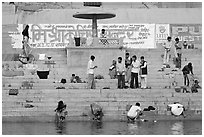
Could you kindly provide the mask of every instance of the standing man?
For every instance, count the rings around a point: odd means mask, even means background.
[[[131,77],[130,88],[139,88],[138,82],[138,78],[140,67],[140,63],[137,59],[136,55],[135,54],[132,58],[132,64]]]
[[[122,57],[118,57],[118,62],[116,67],[117,67],[116,71],[117,70],[118,83],[118,87],[119,89],[123,89],[125,86],[125,66],[123,62],[122,64]]]
[[[95,56],[92,55],[90,58],[90,59],[88,63],[87,71],[88,77],[88,87],[86,88],[91,89],[95,89],[94,73],[94,69],[98,67],[96,65],[95,67],[94,59],[95,61]]]
[[[164,44],[165,45],[163,45],[165,50],[164,55],[163,63],[164,65],[168,65],[169,63],[169,57],[170,53],[169,55],[172,44],[171,37],[169,36],[168,35],[167,40]]]
[[[175,41],[175,50],[176,64],[176,68],[180,68],[179,69],[181,68],[181,60],[182,50],[181,52],[182,46],[180,42],[179,43],[179,38],[176,38]]]
[[[142,89],[145,88],[143,89],[147,88],[147,63],[144,59],[144,56],[141,56],[140,60],[141,58],[141,63],[140,67],[141,75],[140,74],[141,80],[141,87]]]
[[[131,72],[131,60],[130,56],[128,52],[126,52],[125,56],[125,60],[126,74],[126,83],[129,83],[130,82]]]

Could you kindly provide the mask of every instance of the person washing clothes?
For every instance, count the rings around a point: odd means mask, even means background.
[[[66,110],[66,105],[62,102],[64,101],[59,101],[58,104],[58,106],[55,110],[56,113],[55,118],[56,122],[64,122],[66,115],[67,117],[68,112]]]
[[[99,105],[95,103],[91,103],[93,104],[90,104],[91,112],[94,117],[93,116],[93,120],[100,121],[101,121],[103,116],[104,116],[102,109],[103,108]]]
[[[127,114],[127,117],[128,121],[133,121],[138,118],[139,118],[140,115],[142,115],[142,110],[140,106],[140,103],[137,102],[135,105],[132,105]]]
[[[174,102],[174,104],[171,104],[167,106],[170,108],[172,115],[176,116],[180,116],[181,114],[185,119],[186,115],[184,113],[185,109],[183,105],[179,104],[178,102]]]

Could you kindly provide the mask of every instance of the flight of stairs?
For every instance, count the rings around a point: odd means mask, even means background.
[[[104,113],[104,119],[110,120],[117,119],[124,119],[126,115],[126,105],[140,102],[142,109],[151,105],[158,109],[157,114],[165,115],[169,116],[171,114],[167,110],[167,105],[176,101],[181,103],[195,114],[201,114],[202,108],[202,89],[199,89],[198,93],[176,93],[174,87],[171,82],[176,81],[179,87],[183,85],[183,76],[181,70],[174,72],[171,70],[173,69],[172,58],[171,59],[171,68],[166,69],[162,72],[158,71],[162,66],[162,59],[163,49],[158,47],[157,49],[142,49],[130,50],[131,57],[134,53],[138,58],[143,55],[148,63],[148,85],[152,89],[117,89],[117,79],[110,79],[108,75],[108,67],[107,72],[103,72],[105,79],[100,80],[96,80],[96,89],[86,89],[86,83],[70,83],[69,80],[73,72],[67,64],[67,54],[66,49],[33,49],[32,53],[37,60],[33,63],[40,68],[48,68],[44,61],[38,59],[39,54],[45,54],[52,57],[56,64],[50,68],[50,73],[48,79],[39,79],[36,73],[33,75],[31,74],[32,70],[26,69],[25,64],[22,69],[22,64],[18,61],[14,61],[6,57],[19,52],[7,46],[12,44],[4,33],[3,42],[3,54],[6,60],[2,59],[2,64],[9,64],[11,71],[23,71],[24,76],[7,77],[3,76],[2,79],[2,111],[3,121],[11,121],[30,120],[36,121],[53,120],[55,114],[54,110],[57,106],[58,101],[63,100],[68,105],[69,117],[70,120],[88,120],[89,118],[90,109],[89,105],[94,102],[98,103],[103,107]],[[183,50],[182,59],[182,67],[189,62],[192,62],[195,76],[199,79],[199,85],[202,85],[202,49],[188,49]],[[82,79],[82,81],[87,81],[87,75],[80,71],[86,69],[86,67],[83,68],[78,68],[74,70]],[[18,95],[9,95],[9,89],[18,89]],[[62,85],[59,81],[64,77],[68,82]],[[65,89],[55,89],[58,87],[65,87]],[[110,87],[110,89],[102,89],[105,87]],[[7,50],[13,52],[6,53]],[[11,119],[17,116],[17,119]]]

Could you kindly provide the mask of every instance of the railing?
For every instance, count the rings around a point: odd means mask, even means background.
[[[121,38],[97,38],[99,37],[91,38],[87,38],[82,37],[78,38],[72,39],[70,41],[69,47],[111,47],[109,48],[114,47],[118,47],[118,48],[123,45],[123,39]]]
[[[112,39],[102,38],[97,39],[99,40],[99,45],[119,45],[120,44],[120,40],[118,39]]]

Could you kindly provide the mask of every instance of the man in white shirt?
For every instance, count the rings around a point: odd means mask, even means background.
[[[136,105],[132,105],[127,114],[128,121],[129,120],[134,120],[138,118],[140,114],[141,116],[142,112],[142,111],[140,107],[140,103],[137,102]]]
[[[87,71],[88,77],[88,87],[86,88],[91,89],[95,89],[94,73],[94,69],[98,67],[96,65],[95,67],[94,59],[95,61],[95,56],[92,55],[90,58],[90,59],[88,63]]]
[[[170,50],[173,43],[172,42],[171,37],[167,37],[167,41],[165,42],[163,46],[164,46],[165,52],[164,53],[163,64],[166,65],[170,62],[169,61]]]
[[[136,55],[135,54],[132,58],[132,64],[131,77],[130,88],[139,88],[138,81],[138,76],[140,68],[140,63],[137,59]]]
[[[118,62],[116,66],[117,75],[118,81],[118,87],[119,89],[123,89],[125,86],[125,65],[126,64],[122,63],[122,57],[118,57]]]
[[[184,115],[182,116],[186,117],[184,114],[184,110],[185,110],[183,105],[179,104],[178,102],[174,102],[174,104],[171,104],[167,106],[170,108],[171,112],[173,115],[177,116]]]

